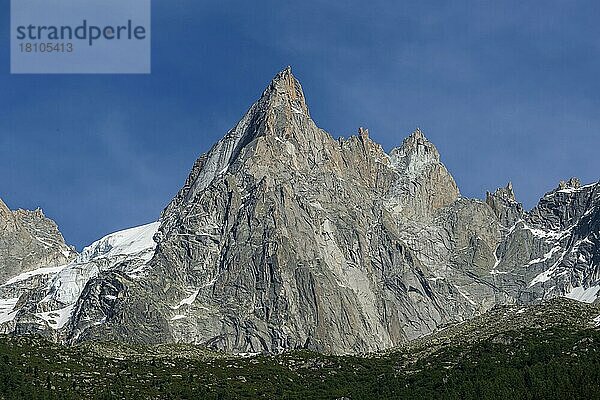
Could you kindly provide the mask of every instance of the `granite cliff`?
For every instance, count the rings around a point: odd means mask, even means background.
[[[66,343],[94,340],[112,340],[133,343],[195,343],[230,352],[275,352],[302,347],[329,353],[362,353],[390,348],[484,313],[501,304],[535,304],[547,298],[564,296],[591,303],[597,300],[600,288],[600,184],[582,185],[574,178],[546,194],[535,208],[527,212],[516,200],[511,185],[487,194],[486,201],[464,198],[435,148],[419,128],[388,154],[361,128],[356,136],[336,139],[313,123],[301,86],[288,68],[280,72],[232,130],[196,161],[186,182],[155,223],[109,235],[76,255],[65,246],[53,223],[51,231],[62,257],[36,249],[34,261],[18,264],[18,254],[29,254],[27,228],[16,228],[15,215],[0,203],[0,277],[12,278],[0,287],[0,296],[7,305],[0,315],[0,326],[5,333],[37,332]]]

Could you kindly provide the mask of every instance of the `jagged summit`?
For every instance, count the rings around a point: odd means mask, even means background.
[[[357,132],[359,137],[366,140],[368,137],[369,139],[369,130],[365,128],[361,127],[360,126]]]
[[[58,229],[57,225],[43,214],[42,210],[38,208],[34,211],[20,209],[15,211],[10,210],[4,202],[0,199],[0,285],[7,278],[22,272],[44,266],[55,266],[67,262],[76,256],[75,251],[64,243],[64,239]]]
[[[512,182],[509,181],[507,185],[503,187],[496,189],[493,193],[487,192],[486,193],[486,197],[489,198],[491,197],[498,198],[511,202],[512,200],[512,202],[516,201],[516,200],[513,188]]]
[[[12,214],[10,210],[6,204],[5,204],[1,198],[0,199],[0,223],[6,222],[8,220],[12,218]]]
[[[409,138],[412,137],[416,140],[427,140],[419,126],[409,135]]]
[[[261,101],[266,101],[269,106],[279,106],[283,103],[291,108],[291,111],[296,113],[300,111],[304,113],[308,116],[309,114],[301,84],[293,75],[291,67],[288,66],[277,74],[272,80],[261,96]]]
[[[399,200],[402,205],[396,208],[401,209],[403,213],[420,217],[431,214],[435,211],[450,204],[459,198],[460,194],[454,179],[441,162],[438,150],[425,136],[419,127],[404,139],[401,146],[392,150],[390,154],[391,163],[400,176],[392,191],[394,199]]]
[[[581,192],[590,192],[596,185],[600,184],[600,181],[599,181],[584,185],[582,185],[580,179],[576,177],[572,177],[567,180],[560,180],[557,186],[551,190],[545,193],[540,200],[540,204],[535,207],[538,208],[548,201],[555,202],[553,201],[561,201],[565,199],[572,198],[574,194]],[[559,197],[559,200],[556,200],[555,197]]]
[[[390,154],[394,159],[396,159],[399,165],[409,165],[411,162],[420,165],[425,164],[436,163],[440,161],[440,155],[435,145],[428,140],[420,128],[416,128],[409,136],[404,139],[401,146],[393,149]]]
[[[0,256],[12,252],[20,242],[19,255],[34,254],[36,262],[47,252],[48,256],[39,262],[23,264],[18,257],[8,261],[15,267],[5,273],[12,283],[0,286],[0,290],[0,332],[43,332],[58,341],[115,340],[131,343],[196,343],[231,352],[273,352],[301,348],[334,353],[358,353],[389,348],[506,303],[532,304],[548,297],[565,296],[595,302],[600,292],[597,270],[599,250],[600,186],[581,186],[575,179],[563,184],[562,188],[543,198],[534,210],[526,213],[516,201],[511,183],[487,195],[486,202],[461,197],[436,148],[418,128],[388,155],[369,138],[367,129],[360,127],[357,136],[336,140],[311,120],[300,84],[288,67],[276,75],[262,95],[231,130],[194,164],[186,183],[156,223],[116,233],[98,241],[73,262],[66,246],[45,246],[60,241],[54,226],[34,212],[9,212],[19,225],[18,235],[0,231]]]
[[[560,180],[557,190],[573,189],[578,189],[581,187],[581,183],[579,179],[577,177],[573,177],[567,181]]]
[[[485,201],[488,206],[490,206],[499,220],[500,224],[505,228],[509,228],[517,221],[522,218],[524,211],[522,204],[517,202],[514,192],[512,182],[508,182],[507,186],[496,189],[493,193],[487,192]]]
[[[248,160],[257,155],[267,161],[274,155],[273,148],[277,143],[290,142],[295,148],[313,151],[329,138],[327,133],[318,129],[310,117],[301,85],[293,75],[289,66],[275,76],[264,91],[262,95],[249,109],[238,123],[206,153],[198,158],[183,188],[163,212],[163,216],[168,215],[170,211],[182,203],[192,201],[217,178],[236,168],[242,168]],[[289,152],[291,148],[286,148],[281,150]],[[290,154],[279,156],[289,158]]]

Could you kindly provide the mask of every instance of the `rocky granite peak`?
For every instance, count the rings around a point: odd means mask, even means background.
[[[404,139],[401,146],[392,150],[390,155],[399,169],[405,170],[411,174],[417,173],[420,168],[429,164],[440,162],[440,156],[436,147],[424,135],[419,127],[408,136]]]
[[[156,222],[112,234],[90,245],[78,258],[53,268],[70,257],[54,224],[35,212],[7,212],[0,203],[0,213],[15,220],[16,231],[0,231],[1,270],[10,280],[0,287],[0,331],[8,333],[41,333],[57,341],[72,343],[101,340],[134,343],[195,343],[232,353],[275,352],[301,348],[340,354],[369,352],[390,348],[486,312],[500,304],[535,304],[558,295],[590,303],[598,300],[600,292],[600,185],[582,185],[572,180],[544,196],[533,210],[527,213],[517,201],[511,184],[487,194],[485,201],[462,197],[435,147],[418,128],[388,155],[361,127],[356,136],[336,140],[311,120],[300,84],[288,68],[277,74],[264,92],[230,131],[195,162],[186,182]],[[34,258],[23,265],[23,255],[32,253]]]
[[[512,182],[508,182],[508,184],[504,187],[498,188],[493,194],[493,195],[488,192],[487,194],[488,196],[492,196],[496,198],[500,198],[504,200],[509,202],[513,202],[516,201],[516,200],[512,184]]]
[[[571,189],[578,189],[581,187],[581,183],[579,179],[575,177],[571,177],[568,181],[560,181],[558,186],[558,190]]]
[[[10,214],[10,211],[8,207],[0,197],[0,216],[5,216],[8,214]]]
[[[280,106],[282,103],[289,106],[291,112],[303,112],[308,116],[309,114],[301,84],[294,76],[290,67],[288,66],[277,74],[263,93],[261,100],[266,102],[270,105],[276,107]]]
[[[55,266],[67,263],[76,256],[76,252],[70,247],[66,245],[63,237],[54,221],[46,217],[40,208],[34,211],[20,209],[12,212],[0,199],[0,281],[4,281],[13,276],[40,267]]]
[[[358,131],[358,135],[361,139],[365,140],[369,138],[369,130],[362,127],[359,127]]]
[[[453,178],[441,161],[439,153],[435,145],[426,138],[421,129],[417,128],[403,142],[401,146],[392,150],[390,154],[391,165],[395,168],[399,176],[390,193],[391,197],[391,202],[396,203],[394,209],[409,218],[419,218],[432,214],[439,209],[449,205],[460,197],[459,190]]]
[[[407,138],[406,140],[418,140],[427,141],[424,134],[420,128],[421,127],[417,127]]]
[[[493,210],[503,227],[508,228],[512,226],[516,221],[522,218],[524,211],[522,204],[517,202],[514,193],[512,184],[510,181],[506,187],[502,187],[495,190],[494,193],[486,192],[486,196],[485,203]]]
[[[16,225],[15,218],[13,214],[6,204],[0,198],[0,232],[3,232],[16,229]]]
[[[231,130],[206,153],[200,156],[194,165],[185,185],[162,214],[167,216],[172,209],[186,202],[193,202],[196,197],[214,181],[228,172],[251,168],[247,163],[250,159],[252,165],[273,163],[279,161],[296,165],[300,160],[304,164],[314,163],[316,159],[322,157],[324,147],[334,141],[326,132],[318,129],[310,117],[301,85],[293,75],[289,66],[274,77],[259,99],[254,103],[235,127]],[[253,170],[258,173],[264,168],[259,166]],[[313,158],[299,160],[299,155]]]

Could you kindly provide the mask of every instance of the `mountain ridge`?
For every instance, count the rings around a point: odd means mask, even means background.
[[[480,200],[463,197],[435,147],[418,128],[388,154],[369,137],[368,130],[360,128],[356,136],[335,139],[312,121],[302,88],[289,67],[279,73],[241,119],[220,141],[197,159],[183,187],[163,211],[158,222],[140,228],[139,247],[127,241],[130,235],[118,232],[96,242],[90,258],[72,260],[56,273],[55,268],[0,288],[0,298],[19,299],[0,315],[0,325],[5,333],[41,333],[61,342],[112,340],[136,343],[195,343],[230,352],[274,352],[302,348],[331,353],[363,353],[390,348],[485,312],[500,304],[532,304],[560,295],[594,303],[600,288],[600,184],[583,185],[572,179],[546,194],[530,212],[516,201],[511,183]],[[112,252],[133,247],[136,251]]]

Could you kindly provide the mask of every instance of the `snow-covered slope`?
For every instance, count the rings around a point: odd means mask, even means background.
[[[515,202],[511,187],[503,188],[493,194],[488,194],[488,202],[499,216],[505,216],[504,238],[496,250],[497,261],[494,270],[496,285],[510,291],[518,291],[513,295],[524,303],[537,302],[541,300],[561,296],[588,303],[596,302],[600,293],[600,184],[596,183],[583,186],[575,178],[565,182],[561,182],[557,188],[545,194],[535,208],[528,212],[524,212],[521,205]]]
[[[158,231],[159,221],[148,224],[116,232],[108,235],[93,243],[89,246],[85,247],[77,259],[77,263],[84,263],[103,258],[110,259],[112,263],[121,258],[125,258],[134,255],[139,258],[148,261],[152,256],[154,248],[156,244],[153,239],[154,234]]]
[[[112,233],[87,246],[73,262],[55,267],[43,267],[14,276],[0,286],[0,332],[11,332],[22,323],[27,325],[27,330],[62,329],[68,322],[77,301],[87,283],[103,271],[119,270],[132,279],[139,279],[144,276],[147,262],[152,258],[156,244],[152,238],[159,228],[159,221],[148,224]]]

